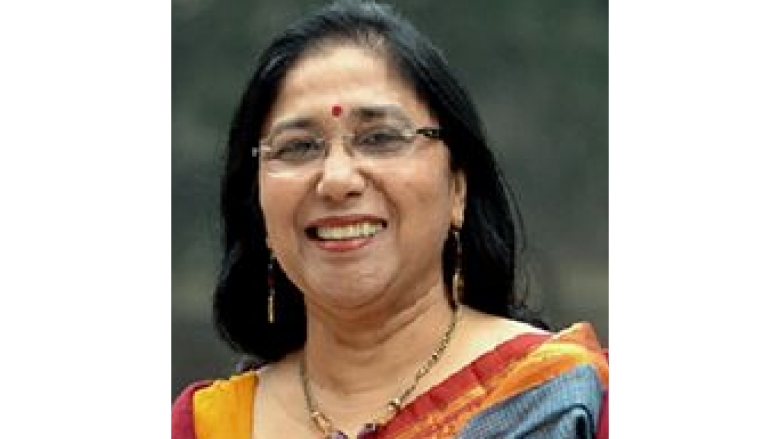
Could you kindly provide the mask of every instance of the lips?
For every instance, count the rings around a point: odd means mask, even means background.
[[[306,233],[309,238],[321,241],[340,241],[370,238],[386,228],[386,222],[380,218],[364,216],[350,216],[348,217],[331,217],[318,220],[306,228]]]

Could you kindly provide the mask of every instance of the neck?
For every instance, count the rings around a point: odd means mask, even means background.
[[[308,316],[305,356],[313,376],[321,384],[348,392],[361,390],[355,387],[361,375],[372,376],[379,372],[398,370],[398,365],[405,365],[412,369],[418,367],[433,351],[446,330],[453,312],[443,293],[433,292],[418,300],[392,309],[388,312],[369,315],[345,321],[329,314],[310,312]],[[387,381],[387,375],[376,377],[377,382]]]
[[[391,312],[369,315],[344,321],[313,307],[309,309],[307,341],[304,354],[310,386],[320,409],[335,421],[344,420],[338,424],[363,423],[371,420],[366,418],[383,409],[390,399],[398,397],[400,392],[409,386],[414,379],[415,374],[439,346],[452,321],[453,312],[444,294],[443,286],[439,285],[421,298],[405,306],[387,307]]]

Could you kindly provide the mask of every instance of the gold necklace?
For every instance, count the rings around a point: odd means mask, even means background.
[[[432,368],[439,360],[449,344],[460,315],[459,306],[452,315],[448,328],[433,353],[421,367],[416,371],[412,383],[397,396],[389,401],[386,405],[386,412],[372,421],[364,425],[357,435],[357,439],[369,439],[383,426],[393,418],[400,410],[403,404],[416,388],[419,382]],[[299,363],[299,372],[308,411],[315,426],[322,432],[324,439],[349,439],[348,435],[335,427],[332,421],[320,410],[311,393],[310,385],[303,354]]]

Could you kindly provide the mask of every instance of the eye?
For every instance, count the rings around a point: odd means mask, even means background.
[[[370,154],[379,154],[394,153],[405,148],[409,142],[408,136],[406,136],[403,130],[395,127],[386,126],[373,128],[367,130],[356,134],[354,140],[355,147],[361,151]]]
[[[302,136],[282,137],[274,140],[269,149],[267,159],[289,162],[301,162],[319,158],[323,149],[322,143],[318,138],[308,135]]]

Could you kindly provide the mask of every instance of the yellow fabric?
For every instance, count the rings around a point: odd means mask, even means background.
[[[207,387],[196,391],[193,397],[193,413],[195,432],[198,439],[251,439],[252,425],[252,410],[257,379],[257,375],[253,370],[233,377],[227,380],[218,380]]]

